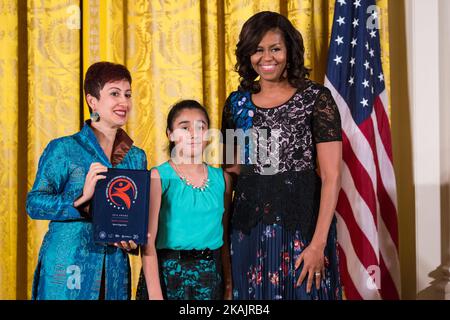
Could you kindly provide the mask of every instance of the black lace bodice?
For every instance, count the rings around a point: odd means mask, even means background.
[[[225,104],[222,121],[222,129],[250,129],[251,142],[247,148],[254,157],[241,166],[241,174],[238,179],[234,200],[233,227],[246,232],[262,219],[266,223],[282,223],[289,228],[300,227],[305,236],[311,236],[315,226],[320,200],[320,179],[316,173],[316,143],[342,140],[340,115],[330,91],[325,87],[310,81],[304,90],[298,90],[285,104],[269,109],[256,107],[252,102],[250,93],[237,91],[232,93]],[[224,143],[236,143],[231,140]]]

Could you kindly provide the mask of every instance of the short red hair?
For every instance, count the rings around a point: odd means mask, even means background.
[[[88,69],[86,73],[84,83],[84,87],[85,97],[89,94],[100,100],[100,92],[103,88],[106,83],[113,81],[123,80],[127,80],[131,86],[132,80],[131,75],[128,69],[124,65],[107,62],[98,62],[91,65]],[[91,108],[88,104],[90,113],[93,113]]]

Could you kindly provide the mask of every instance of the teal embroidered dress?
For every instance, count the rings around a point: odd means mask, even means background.
[[[81,214],[72,204],[82,194],[85,178],[92,162],[99,162],[108,167],[114,167],[104,153],[91,127],[86,123],[80,132],[71,136],[63,137],[50,142],[41,156],[34,185],[27,198],[26,207],[27,212],[32,219],[50,220],[49,228],[43,240],[33,281],[32,299],[55,299],[59,300],[74,299],[99,299],[102,280],[102,270],[104,274],[104,299],[111,300],[130,299],[131,283],[130,268],[128,255],[121,249],[111,246],[96,245],[93,241],[92,223],[89,218]],[[120,128],[116,136],[115,149],[119,149],[118,158],[112,160],[115,168],[136,169],[146,169],[147,163],[146,156],[143,150],[131,145],[132,141]],[[119,141],[121,136],[125,142]]]

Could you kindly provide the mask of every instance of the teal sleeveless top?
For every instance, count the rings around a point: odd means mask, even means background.
[[[156,245],[157,249],[189,250],[194,249],[200,250],[208,248],[213,250],[221,247],[223,243],[223,233],[222,218],[224,211],[224,199],[225,185],[222,168],[213,168],[207,164],[209,185],[202,191],[186,184],[179,176],[168,161],[153,169],[157,169],[161,178],[162,195],[157,238]]]

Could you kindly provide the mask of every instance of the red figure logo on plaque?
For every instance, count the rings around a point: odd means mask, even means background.
[[[110,181],[106,189],[107,193],[107,199],[108,203],[116,209],[124,211],[125,207],[129,210],[136,200],[138,192],[137,191],[136,185],[132,179],[126,176],[118,176]]]

